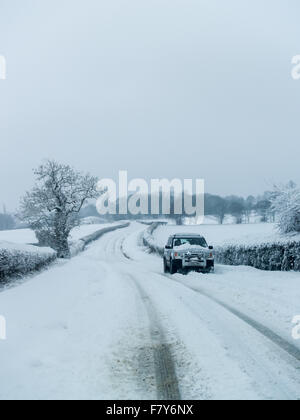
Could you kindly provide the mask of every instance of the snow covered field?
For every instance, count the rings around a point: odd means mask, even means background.
[[[19,230],[0,231],[0,242],[2,241],[14,243],[19,244],[35,244],[38,242],[36,238],[35,233],[30,229],[21,229]],[[75,241],[80,239],[97,231],[107,227],[112,224],[93,224],[91,225],[82,225],[73,229],[71,233],[70,240]]]
[[[180,226],[161,226],[155,231],[153,235],[155,243],[161,247],[165,246],[170,235],[178,233],[198,233],[204,236],[209,244],[209,245],[220,246],[233,244],[248,245],[253,245],[265,243],[284,242],[295,240],[300,240],[300,235],[281,235],[277,230],[275,224],[263,223],[259,223],[255,224],[244,224],[238,225],[234,224],[230,225],[224,225],[210,224],[202,225]]]
[[[163,372],[167,371],[168,379],[172,385],[173,396],[190,399],[300,399],[300,342],[292,339],[292,318],[300,312],[300,296],[299,273],[269,273],[243,267],[217,267],[215,275],[194,274],[169,276],[163,274],[161,258],[148,254],[141,244],[141,235],[147,227],[133,222],[128,228],[110,233],[88,247],[85,252],[64,264],[55,266],[18,287],[0,293],[0,312],[7,320],[7,341],[0,341],[0,398],[111,399],[165,398]],[[256,324],[247,322],[246,316],[266,327],[266,333],[259,331]],[[283,344],[289,344],[296,352],[294,356],[285,348]],[[282,338],[281,346],[271,334],[270,330]]]
[[[9,242],[17,244],[34,244],[38,242],[36,238],[35,233],[30,229],[20,229],[16,230],[0,231],[0,242]]]

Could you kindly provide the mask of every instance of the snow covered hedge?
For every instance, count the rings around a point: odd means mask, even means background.
[[[13,244],[2,242],[0,245],[0,281],[3,281],[7,278],[13,276],[22,276],[31,272],[38,270],[54,261],[56,258],[56,252],[48,248],[39,248],[34,246]]]
[[[148,248],[151,252],[163,256],[164,252],[164,248],[161,247],[156,244],[153,236],[153,232],[160,226],[162,225],[166,225],[168,223],[160,222],[155,222],[147,229],[143,236],[143,242],[144,246]]]
[[[216,259],[217,263],[221,264],[238,266],[239,265],[244,265],[253,267],[258,269],[270,271],[300,271],[300,242],[292,242],[288,243],[283,243],[265,244],[253,246],[249,246],[233,245],[225,247],[220,247],[216,248]]]

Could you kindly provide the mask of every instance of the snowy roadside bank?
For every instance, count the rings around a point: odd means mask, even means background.
[[[56,252],[49,248],[44,248],[32,245],[18,244],[6,242],[0,242],[0,282],[5,283],[9,282],[12,278],[21,277],[30,273],[37,272],[53,263],[57,258]],[[107,233],[120,229],[128,227],[129,223],[125,222],[112,225],[106,226],[70,243],[71,256],[73,257],[84,250],[86,246],[92,242],[97,240]]]
[[[154,231],[165,224],[159,223],[161,222],[155,222],[157,223],[153,223],[148,229],[147,228],[143,234],[143,243],[145,247],[149,249],[150,252],[155,253],[161,256],[163,256],[164,252],[164,248],[156,243],[153,235]]]

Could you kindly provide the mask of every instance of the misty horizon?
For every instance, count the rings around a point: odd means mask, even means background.
[[[293,180],[300,184],[298,159],[300,148],[297,138],[300,82],[291,77],[291,58],[300,52],[299,2],[292,0],[287,4],[277,1],[254,1],[178,0],[171,3],[155,0],[151,2],[133,0],[129,1],[44,1],[26,0],[22,2],[2,0],[1,5],[0,28],[0,54],[6,58],[7,78],[0,81],[0,126],[1,148],[0,171],[0,205],[5,204],[10,211],[14,211],[24,193],[32,188],[34,180],[32,171],[45,159],[51,158],[102,178],[117,178],[119,169],[127,169],[130,178],[205,179],[207,193],[225,196],[233,194],[245,197],[260,194],[278,184]]]

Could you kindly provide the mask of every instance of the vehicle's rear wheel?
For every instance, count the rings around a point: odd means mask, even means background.
[[[168,273],[169,271],[166,258],[164,258],[164,263],[163,261],[164,269],[164,273]]]
[[[171,259],[170,266],[170,274],[172,275],[176,274],[178,270],[177,271],[177,267],[174,261],[172,260]]]

